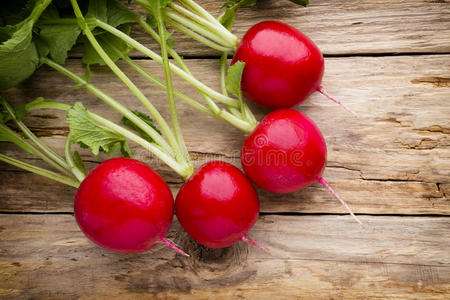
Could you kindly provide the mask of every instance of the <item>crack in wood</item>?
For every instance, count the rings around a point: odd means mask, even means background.
[[[445,128],[439,125],[431,125],[433,126],[423,127],[425,128],[412,129],[415,131],[421,131],[432,132],[436,132],[444,134],[450,134],[450,128]]]
[[[418,78],[411,80],[411,83],[416,84],[420,84],[424,83],[431,84],[435,87],[439,88],[446,87],[450,87],[450,78],[442,77],[420,77],[422,78]]]

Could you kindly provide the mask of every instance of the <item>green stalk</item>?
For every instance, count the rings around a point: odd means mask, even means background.
[[[227,122],[231,124],[242,131],[248,134],[249,133],[253,131],[253,130],[256,126],[256,124],[252,124],[222,109],[219,114],[219,116]]]
[[[91,44],[96,51],[106,64],[116,75],[130,90],[136,96],[152,115],[161,128],[169,143],[173,151],[177,154],[179,148],[175,137],[168,125],[157,109],[156,109],[142,92],[138,88],[113,61],[103,49],[94,36],[86,22],[78,5],[76,0],[71,0],[72,6],[80,26]]]
[[[207,11],[202,7],[195,2],[196,1],[188,0],[178,0],[186,6],[190,8],[190,9],[198,14],[207,20],[218,25],[222,26],[218,20],[214,17]]]
[[[141,18],[140,17],[137,21],[140,26],[149,34],[150,34],[152,38],[160,44],[161,40],[158,34],[152,27]],[[182,59],[174,49],[170,48],[169,47],[168,52],[170,55],[183,70],[191,75],[192,75]]]
[[[166,32],[166,29],[161,12],[160,1],[155,1],[154,3],[155,9],[154,13],[157,21],[158,29],[161,42],[160,44],[161,48],[161,52],[163,63],[164,75],[166,83],[166,88],[169,105],[170,112],[173,128],[174,133],[177,140],[178,146],[181,151],[182,158],[179,159],[182,161],[187,161],[190,165],[190,157],[184,141],[179,121],[175,103],[173,86],[171,72],[169,64],[168,51]]]
[[[163,152],[158,148],[151,143],[137,135],[122,127],[100,116],[90,112],[90,116],[96,121],[102,125],[122,135],[140,145],[152,153],[161,160],[165,163],[178,174],[183,178],[186,179],[194,172],[192,168],[188,163],[181,164],[172,157]]]
[[[183,17],[176,13],[168,10],[165,15],[169,18],[190,29],[204,36],[220,45],[233,49],[236,45],[236,42],[227,40],[222,37],[217,35],[216,33],[209,30],[201,25]]]
[[[210,107],[209,111],[206,107],[205,109],[209,112],[205,112],[209,115],[213,111],[213,114],[217,114],[220,110],[220,109],[211,98],[202,92],[201,90],[197,89],[199,93],[205,101]],[[179,66],[184,71],[189,75],[193,76],[189,69],[182,59],[174,49],[168,48],[169,53]],[[143,28],[146,32],[150,34],[158,43],[161,43],[161,40],[158,34],[143,20],[139,18],[138,22]],[[175,94],[180,98],[192,106],[204,112],[203,108],[204,108],[201,104],[196,105],[191,101],[196,101],[186,96],[182,97],[178,95],[175,89]],[[138,72],[146,76],[145,74],[138,70]],[[149,73],[144,71],[147,75],[151,76]],[[127,59],[132,61],[129,58]]]
[[[122,135],[132,141],[138,144],[155,155],[182,177],[186,178],[192,174],[192,170],[188,166],[182,165],[175,161],[173,157],[164,152],[158,147],[153,144],[142,138],[136,134],[100,116],[92,112],[88,111],[89,116],[95,121],[106,128],[112,131]],[[56,102],[46,101],[32,106],[29,110],[40,109],[55,109],[67,111],[72,106],[65,104]]]
[[[214,113],[210,110],[191,98],[175,90],[175,95],[188,104],[194,108],[200,111],[205,113],[209,116],[229,123],[241,130],[247,133],[251,132],[255,127],[247,122],[240,119],[240,112],[238,112],[238,116],[236,116],[227,112],[223,109],[218,108],[218,111],[214,112]],[[128,63],[139,73],[162,88],[165,88],[165,85],[155,79],[154,77],[144,70],[137,64],[128,58],[124,60]]]
[[[68,166],[69,165],[74,176],[81,182],[84,180],[86,176],[83,171],[78,168],[75,163],[72,156],[71,147],[72,141],[70,132],[66,139],[64,148],[65,150],[65,155]]]
[[[153,76],[132,60],[127,56],[122,59],[127,63],[135,70],[151,82],[156,85],[163,89],[166,89],[166,85],[162,82]],[[197,101],[191,98],[177,90],[174,90],[174,95],[184,101],[191,106],[198,110],[203,112],[210,116],[214,116],[214,114],[207,108],[201,104]]]
[[[20,135],[15,132],[8,127],[2,124],[0,124],[0,129],[4,130],[5,131],[16,140],[15,144],[19,146],[24,145],[27,149],[31,149],[32,153],[38,156],[48,164],[52,167],[61,172],[67,174],[71,174],[68,170],[62,167],[49,158],[46,154],[43,153],[31,143]]]
[[[223,38],[223,39],[228,41],[234,47],[236,47],[238,43],[238,38],[228,30],[222,25],[218,26],[216,21],[213,23],[206,19],[195,14],[181,6],[176,4],[172,2],[168,6],[180,13],[190,18],[201,25],[214,32]]]
[[[223,52],[220,59],[220,73],[221,77],[220,80],[222,93],[225,95],[229,95],[228,94],[226,86],[226,78],[227,64],[228,54],[227,52]]]
[[[162,151],[170,155],[174,152],[172,149],[156,130],[150,126],[121,104],[102,91],[79,76],[53,61],[44,57],[40,62],[44,63],[80,84],[89,91],[97,97],[109,105],[125,117],[131,121],[137,126],[148,134],[156,143],[160,145]]]
[[[52,0],[44,0],[39,2],[41,2],[42,3],[35,5],[35,6],[29,17],[26,19],[32,19],[34,24],[36,22],[47,7],[47,6],[51,4]]]
[[[18,120],[15,115],[13,109],[6,100],[2,101],[2,102],[7,111],[17,125],[21,130],[38,149],[51,160],[65,169],[65,175],[71,175],[69,167],[63,158],[61,157],[51,149],[32,133],[29,129],[23,122]]]
[[[225,96],[220,93],[215,91],[204,84],[175,65],[170,62],[170,67],[172,71],[187,81],[196,88],[200,90],[205,94],[206,94],[222,103],[236,107],[239,107],[239,102],[235,99]],[[136,41],[126,34],[119,30],[97,19],[96,23],[99,27],[123,40],[125,42],[132,47],[155,61],[160,64],[162,64],[162,58],[157,54],[140,43]]]
[[[48,178],[56,181],[73,187],[78,188],[80,183],[71,178],[67,177],[51,171],[26,163],[8,156],[0,153],[0,160],[25,170]]]
[[[227,52],[223,52],[220,59],[220,74],[221,76],[220,80],[222,93],[225,95],[229,95],[226,86],[226,78],[228,53]],[[239,118],[241,117],[241,112],[237,109],[234,107],[228,106],[228,108],[233,115]]]
[[[234,50],[231,47],[225,46],[220,45],[214,42],[195,32],[183,25],[177,23],[170,19],[167,19],[166,22],[174,28],[179,31],[192,38],[202,44],[206,45],[206,46],[219,51],[222,52]]]

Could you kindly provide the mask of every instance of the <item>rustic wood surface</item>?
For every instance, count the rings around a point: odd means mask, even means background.
[[[190,254],[190,258],[181,257],[162,246],[144,254],[124,255],[109,252],[90,243],[78,229],[72,215],[73,189],[0,162],[0,299],[113,299],[239,298],[248,299],[336,298],[341,299],[379,298],[420,299],[444,299],[450,296],[450,1],[314,1],[306,10],[285,1],[259,1],[257,6],[243,10],[237,21],[235,32],[241,36],[250,25],[265,19],[276,19],[288,22],[308,34],[326,54],[325,86],[331,94],[342,100],[361,116],[357,119],[317,93],[297,108],[315,121],[324,134],[328,148],[328,161],[325,177],[367,225],[362,229],[345,214],[345,209],[317,184],[291,195],[275,195],[259,190],[262,215],[249,236],[272,250],[266,253],[242,243],[222,250],[207,250],[190,240],[175,221],[168,236]],[[181,102],[179,108],[186,142],[196,165],[210,159],[222,159],[239,166],[239,150],[245,135],[230,126],[201,115]],[[49,68],[42,68],[28,80],[4,94],[15,104],[22,104],[39,96],[67,103],[82,101],[95,112],[117,121],[121,118],[108,107],[83,90],[72,90],[73,83]],[[198,78],[213,88],[219,89],[217,53],[175,34],[179,49]],[[61,154],[68,130],[61,112],[43,111],[33,113],[24,120],[46,142]],[[92,75],[94,83],[128,106],[138,108],[137,101],[106,68],[95,67]],[[138,146],[131,144],[135,157],[147,162],[165,178],[175,194],[183,181]],[[162,112],[168,116],[165,94],[120,64]],[[40,162],[11,145],[0,144],[0,152],[34,163]],[[79,50],[75,50],[67,64],[71,70],[83,73]],[[159,65],[141,58],[138,62],[162,78]],[[83,152],[88,167],[92,168],[106,157],[93,157]],[[177,77],[174,85],[196,97],[195,91]],[[221,1],[201,0],[208,10],[216,12]],[[268,112],[260,107],[252,107],[259,120]],[[147,44],[153,43],[137,32],[138,39]]]

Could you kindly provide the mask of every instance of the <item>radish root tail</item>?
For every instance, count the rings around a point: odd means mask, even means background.
[[[271,251],[267,248],[260,245],[254,241],[245,236],[244,235],[241,239],[241,240],[254,246],[264,251],[269,252]]]
[[[161,238],[162,243],[166,245],[168,247],[182,255],[185,256],[189,257],[189,255],[182,250],[178,248],[172,243],[164,237]]]
[[[358,114],[352,110],[339,100],[332,97],[328,94],[322,85],[320,85],[317,89],[317,91],[329,99],[336,103],[340,105],[346,110],[351,113],[358,118],[359,118]]]
[[[355,215],[350,208],[346,203],[332,188],[328,183],[328,182],[323,179],[324,178],[319,178],[318,181],[318,183],[322,184],[323,186],[327,188],[332,195],[341,202],[348,211],[350,214],[354,219],[356,221],[361,225],[363,225],[363,224]]]

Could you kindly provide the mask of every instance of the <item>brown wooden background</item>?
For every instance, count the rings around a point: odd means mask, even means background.
[[[262,0],[255,7],[241,10],[235,31],[240,36],[254,23],[267,19],[277,19],[295,26],[311,37],[327,56],[324,83],[330,93],[343,101],[361,116],[359,120],[317,93],[297,108],[312,118],[322,130],[328,145],[328,161],[325,177],[369,226],[362,229],[346,214],[343,207],[317,184],[291,195],[276,195],[261,191],[261,217],[248,236],[272,250],[266,253],[242,243],[220,250],[205,249],[192,242],[175,221],[168,236],[190,254],[189,258],[182,257],[160,245],[144,254],[125,255],[108,252],[88,241],[79,230],[72,216],[74,189],[0,163],[0,299],[53,299],[57,298],[114,299],[194,298],[205,299],[269,299],[316,298],[351,299],[371,298],[444,299],[450,296],[450,1],[415,0],[403,1],[312,0],[307,10],[287,1]],[[245,136],[230,126],[202,115],[180,102],[179,108],[186,141],[197,166],[208,159],[223,159],[239,166],[239,150]],[[4,93],[17,105],[41,96],[66,103],[82,101],[91,109],[114,120],[121,119],[118,115],[86,91],[70,89],[74,83],[48,68],[42,68],[23,84]],[[184,55],[194,74],[210,86],[219,89],[218,54],[176,34],[178,51]],[[25,121],[43,140],[62,153],[64,138],[68,130],[62,113],[44,111],[31,114]],[[139,108],[137,101],[106,68],[93,68],[93,82],[130,107]],[[183,181],[138,146],[132,144],[136,158],[146,161],[166,178],[175,194]],[[168,117],[165,93],[129,71],[131,77]],[[11,145],[1,144],[0,151],[32,163],[41,163]],[[82,73],[80,51],[74,51],[68,62],[69,69]],[[139,63],[162,76],[158,65],[136,54]],[[222,1],[199,0],[209,11],[217,12]],[[91,157],[87,152],[82,156],[91,168],[106,157]],[[139,32],[135,32],[136,37],[157,51],[158,46]],[[195,92],[179,78],[175,85],[195,96]],[[258,119],[262,118],[268,111],[254,106]]]

